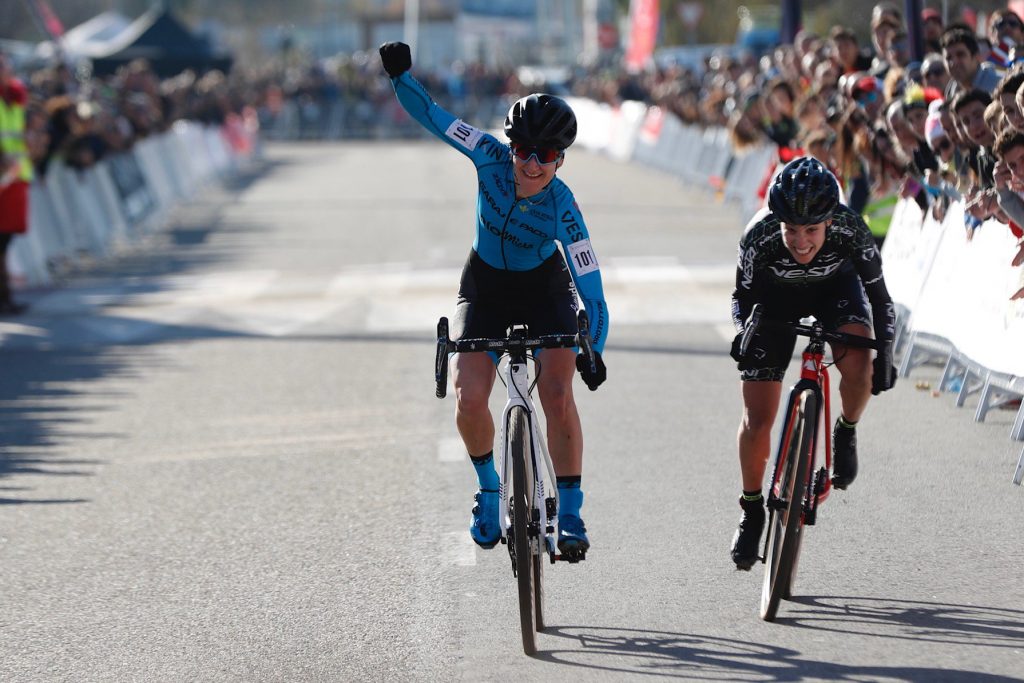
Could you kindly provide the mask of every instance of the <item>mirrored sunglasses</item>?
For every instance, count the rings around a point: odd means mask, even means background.
[[[512,152],[521,160],[525,162],[529,161],[531,157],[536,157],[537,162],[542,165],[554,163],[560,159],[564,153],[562,151],[554,148],[512,144]]]

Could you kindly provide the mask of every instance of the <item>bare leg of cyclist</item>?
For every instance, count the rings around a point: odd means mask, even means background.
[[[832,482],[835,488],[844,490],[855,480],[858,469],[855,426],[860,419],[870,397],[872,374],[871,354],[869,350],[833,345],[833,356],[841,375],[839,390],[842,404],[842,412],[833,429],[833,463]],[[870,330],[864,325],[853,323],[840,326],[838,331],[863,336],[871,336]]]
[[[741,390],[744,406],[744,411],[737,438],[743,489],[747,491],[762,490],[766,466],[770,456],[771,444],[771,431],[780,402],[782,383],[773,381],[742,381]]]
[[[580,476],[582,469],[583,440],[581,423],[574,398],[572,384],[575,371],[575,352],[571,349],[546,349],[540,354],[541,370],[538,379],[538,392],[547,425],[547,440],[556,476]]]
[[[741,388],[744,405],[743,416],[737,437],[743,487],[740,503],[743,512],[737,531],[733,537],[730,554],[738,569],[749,570],[758,559],[758,550],[765,519],[764,501],[761,494],[766,466],[770,455],[771,431],[781,396],[781,381],[742,381]]]
[[[547,424],[547,439],[556,475],[559,495],[559,508],[558,513],[559,527],[558,546],[563,558],[573,562],[583,559],[590,545],[580,513],[583,500],[581,481],[583,443],[581,422],[574,399],[572,384],[575,372],[575,352],[570,349],[546,349],[540,355],[541,369],[538,376],[538,393]]]
[[[856,423],[862,415],[870,397],[872,374],[871,352],[866,349],[833,345],[833,356],[836,360],[836,365],[841,375],[839,390],[842,406],[842,416],[852,423]],[[871,331],[866,326],[854,323],[838,327],[839,332],[871,337]]]
[[[456,423],[478,476],[479,490],[474,496],[470,534],[475,543],[486,549],[494,547],[500,538],[499,499],[499,477],[496,471],[493,457],[494,425],[488,403],[495,376],[493,363],[489,355],[484,353],[466,353],[456,355],[452,365],[452,373],[457,399]]]
[[[494,444],[495,426],[489,407],[489,399],[495,377],[494,364],[488,353],[462,353],[455,356],[452,363],[452,376],[457,400],[456,417],[457,427],[468,451],[471,456],[479,456],[492,451]]]

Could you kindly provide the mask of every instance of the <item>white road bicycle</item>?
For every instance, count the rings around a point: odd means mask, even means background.
[[[576,563],[586,556],[561,557],[556,550],[555,522],[558,508],[558,497],[555,475],[541,427],[541,421],[531,399],[531,392],[536,382],[530,382],[528,360],[534,360],[540,374],[543,361],[535,358],[533,352],[541,349],[578,347],[594,369],[595,360],[589,332],[589,322],[585,311],[579,311],[578,334],[531,336],[525,325],[514,325],[504,339],[473,339],[449,340],[448,318],[439,319],[435,365],[436,397],[446,397],[449,354],[457,352],[491,352],[506,357],[503,380],[509,394],[499,429],[500,454],[499,517],[501,521],[501,543],[507,545],[518,586],[519,609],[524,651],[528,654],[536,653],[536,633],[543,630],[543,566],[545,558],[552,564],[560,559]]]

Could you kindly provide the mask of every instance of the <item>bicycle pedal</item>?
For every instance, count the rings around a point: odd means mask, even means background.
[[[581,551],[574,551],[555,555],[555,559],[573,564],[586,560],[586,550]]]

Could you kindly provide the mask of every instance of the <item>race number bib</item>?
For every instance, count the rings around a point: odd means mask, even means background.
[[[474,150],[483,134],[482,132],[459,119],[455,119],[445,132],[447,137],[466,149],[470,151]]]
[[[599,269],[598,263],[589,239],[585,239],[580,241],[569,244],[568,249],[569,254],[578,275],[582,276]]]

